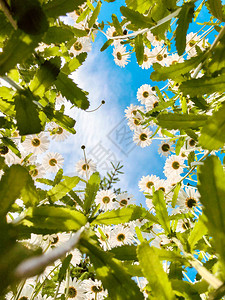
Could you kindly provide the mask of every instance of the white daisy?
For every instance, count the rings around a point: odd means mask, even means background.
[[[125,207],[130,204],[134,204],[135,203],[135,199],[133,199],[134,196],[127,193],[122,193],[118,195],[117,194],[116,199],[119,205],[120,208]]]
[[[133,138],[133,140],[137,145],[142,147],[143,148],[150,145],[152,142],[150,138],[150,137],[152,133],[149,129],[150,128],[144,128],[146,129],[140,128],[138,128],[135,132]]]
[[[65,104],[66,100],[65,96],[64,98],[60,93],[56,96],[55,103],[56,105],[60,105]]]
[[[168,157],[166,156],[170,155],[171,151],[173,151],[172,144],[173,146],[173,142],[167,141],[162,141],[160,145],[159,144],[159,148],[158,151],[160,155]]]
[[[184,58],[183,57],[178,55],[177,53],[173,53],[173,54],[167,56],[166,60],[166,64],[167,66],[174,65],[174,64],[184,62]]]
[[[63,128],[57,124],[53,122],[54,123],[50,124],[50,134],[53,140],[58,141],[56,142],[61,142],[65,140],[70,134],[70,133]]]
[[[145,102],[146,110],[147,111],[149,111],[155,108],[159,105],[159,100],[157,96],[153,94],[152,95],[148,97],[148,100],[147,98]]]
[[[36,166],[29,171],[29,173],[32,177],[34,179],[39,178],[43,178],[45,176],[46,172],[42,165],[40,164],[36,164]]]
[[[157,182],[161,179],[158,176],[154,175],[146,175],[148,176],[143,176],[139,182],[138,187],[139,185],[140,191],[142,191],[148,193],[152,195],[152,187],[156,187]]]
[[[5,159],[5,163],[9,166],[13,164],[16,164],[20,162],[20,161],[19,157],[15,154],[6,146],[2,144],[1,146],[0,144],[0,156],[4,157]]]
[[[134,114],[128,119],[128,126],[129,126],[131,130],[137,130],[140,126],[141,128],[141,126],[144,121],[144,119],[142,115],[138,112],[137,112]]]
[[[192,211],[196,206],[200,206],[200,202],[199,201],[200,195],[197,189],[193,187],[186,187],[185,190],[181,189],[178,195],[177,203],[182,211],[187,211],[185,212]]]
[[[145,47],[144,49],[143,62],[140,66],[142,69],[148,69],[152,66],[153,60],[151,58],[151,52],[149,48]]]
[[[155,190],[158,191],[156,190],[161,190],[166,193],[167,191],[168,193],[170,185],[168,183],[165,179],[161,179],[157,181],[155,185]]]
[[[77,40],[72,46],[70,49],[70,53],[71,53],[75,56],[76,56],[81,53],[86,52],[90,52],[91,50],[91,45],[92,47],[89,37],[79,37],[81,38],[77,38]]]
[[[114,191],[108,190],[101,190],[103,191],[98,191],[95,199],[96,205],[100,204],[100,209],[104,210],[108,210],[113,209],[118,207],[118,203],[112,200],[116,198],[116,195],[112,192]]]
[[[130,119],[131,118],[135,117],[138,112],[138,110],[143,112],[144,114],[145,110],[144,112],[144,108],[143,106],[135,105],[131,104],[129,107],[128,106],[126,110],[125,108],[125,114],[126,118]]]
[[[184,162],[185,158],[181,156],[172,155],[166,160],[164,168],[164,173],[167,178],[180,178],[180,174],[183,173]]]
[[[130,56],[126,50],[125,46],[120,44],[116,44],[113,50],[113,52],[114,60],[117,65],[121,67],[125,67],[125,65],[127,65],[129,61]]]
[[[83,160],[85,159],[80,159],[76,164],[76,170],[79,174],[79,175],[83,177],[87,176],[88,177],[93,173],[96,171],[96,164],[91,160],[93,159]]]
[[[112,247],[115,247],[125,245],[127,244],[130,245],[134,243],[135,230],[130,227],[119,224],[114,227],[112,231],[112,237],[111,239],[112,243]]]
[[[79,265],[82,259],[82,255],[80,251],[76,248],[74,249],[69,253],[72,254],[71,264],[75,267],[75,266]]]
[[[35,135],[26,136],[26,138],[22,145],[24,149],[27,153],[39,154],[47,151],[49,146],[49,140],[47,136],[43,133],[39,133],[41,134]]]
[[[82,281],[81,281],[76,278],[73,279],[69,278],[69,284],[68,295],[68,299],[80,300],[84,300],[85,298],[85,290],[83,286]],[[61,284],[59,289],[59,293],[62,295],[64,294],[65,296],[66,292],[67,284],[67,280],[63,280]]]
[[[83,280],[82,285],[83,283],[83,288],[84,288],[86,292],[85,297],[85,299],[89,300],[90,299],[96,299],[101,300],[107,297],[108,294],[107,291],[104,291],[101,280],[94,279],[96,280],[92,280],[90,277],[89,279]]]
[[[150,87],[152,86],[148,84],[144,84],[138,89],[137,94],[137,98],[142,104],[146,104],[146,101],[152,97],[153,96],[157,97],[156,96],[156,93],[154,87]]]
[[[180,219],[179,221],[178,219],[176,230],[178,232],[184,232],[189,229],[190,229],[195,225],[188,219]]]
[[[159,46],[156,47],[152,50],[150,56],[151,54],[152,63],[158,63],[163,66],[167,65],[166,64],[167,58],[168,54],[167,56],[167,51],[166,49]]]
[[[61,154],[57,153],[55,153],[49,152],[51,153],[47,153],[45,157],[43,158],[42,163],[43,166],[47,172],[51,172],[56,173],[63,165],[64,159]]]
[[[99,227],[95,229],[95,232],[98,238],[98,240],[100,243],[100,244],[105,251],[111,249],[111,245],[110,240],[111,242],[111,236],[112,228],[109,226],[97,226]]]
[[[148,31],[147,34],[147,38],[150,42],[152,46],[156,47],[158,46],[162,46],[164,44],[164,40],[160,40],[155,36],[150,32],[152,31]]]

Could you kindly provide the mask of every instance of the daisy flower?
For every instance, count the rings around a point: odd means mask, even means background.
[[[156,183],[155,185],[155,189],[156,191],[161,190],[164,192],[167,192],[169,190],[170,184],[168,184],[168,182],[164,179],[159,179]]]
[[[46,172],[42,165],[40,164],[36,164],[36,166],[29,171],[29,173],[32,177],[34,179],[39,178],[43,178],[45,176]]]
[[[152,97],[153,96],[157,97],[156,96],[156,93],[154,87],[152,87],[148,84],[144,84],[138,89],[137,94],[137,98],[142,104],[146,104],[146,101]]]
[[[142,111],[144,114],[144,107],[142,106],[135,105],[131,104],[129,107],[128,106],[126,110],[125,108],[125,114],[126,118],[130,119],[131,118],[135,117],[138,112],[138,110]]]
[[[140,66],[142,69],[149,69],[152,65],[153,62],[151,58],[151,52],[149,48],[145,47],[144,49],[143,62]]]
[[[26,300],[30,299],[30,298],[32,295],[33,291],[33,287],[32,287],[29,285],[25,285],[22,289],[21,293],[20,291],[20,295],[18,299],[19,300]],[[13,295],[12,291],[11,293],[10,291],[6,296],[6,300],[8,300],[12,299]]]
[[[173,142],[167,141],[162,141],[160,145],[159,144],[159,148],[158,151],[160,155],[165,156],[167,157],[173,150],[172,148]]]
[[[167,50],[159,46],[156,47],[152,50],[150,56],[151,54],[152,63],[158,63],[163,66],[167,65],[166,64],[167,58]]]
[[[135,131],[134,135],[133,140],[137,145],[142,147],[143,148],[150,145],[152,142],[150,138],[150,135],[153,133],[148,129],[150,128],[144,128],[146,129],[140,128],[139,128]]]
[[[186,211],[192,211],[193,208],[197,206],[200,206],[200,202],[199,201],[200,195],[197,189],[193,187],[186,187],[185,190],[181,189],[178,195],[177,203],[180,207],[180,209]]]
[[[183,173],[183,166],[185,158],[181,156],[172,155],[166,160],[164,168],[164,173],[167,178],[180,178],[180,174]]]
[[[49,140],[47,136],[43,133],[39,133],[41,134],[27,136],[25,140],[22,144],[22,145],[24,149],[27,153],[32,153],[36,155],[47,151],[49,146]]]
[[[135,202],[135,200],[133,198],[134,196],[127,193],[121,193],[121,194],[116,196],[116,199],[118,203],[120,208],[124,207],[130,204],[134,204]]]
[[[176,231],[179,232],[185,232],[186,230],[191,229],[194,225],[190,220],[186,219],[179,219],[177,223]]]
[[[19,157],[15,154],[6,146],[2,144],[1,146],[0,144],[0,156],[1,156],[5,158],[5,163],[9,166],[13,164],[19,163],[20,161]]]
[[[76,171],[78,172],[80,176],[85,177],[83,176],[88,176],[88,177],[93,173],[96,171],[96,164],[91,160],[93,159],[90,159],[86,160],[82,159],[77,162],[75,168],[76,166]]]
[[[152,46],[156,47],[158,46],[162,46],[164,44],[164,40],[160,40],[155,36],[153,35],[151,31],[148,31],[147,34],[147,38],[150,42]]]
[[[138,112],[135,113],[135,114],[128,119],[128,126],[129,126],[131,130],[137,130],[140,126],[141,128],[141,125],[144,121],[144,119],[140,113]]]
[[[80,251],[76,248],[74,249],[69,253],[72,254],[72,258],[70,263],[75,267],[75,266],[79,265],[82,259],[82,255]]]
[[[52,123],[51,125],[50,123],[50,134],[53,140],[58,141],[56,142],[61,142],[65,140],[70,134],[70,133],[57,124],[56,123]]]
[[[95,232],[98,238],[98,240],[100,243],[100,244],[105,251],[111,249],[111,244],[110,244],[112,228],[109,226],[97,226],[99,227],[95,229]]]
[[[65,104],[66,100],[65,96],[64,98],[60,93],[56,96],[55,103],[56,105],[60,105]]]
[[[79,37],[81,38],[77,38],[77,40],[72,46],[70,49],[70,53],[71,53],[75,56],[76,56],[81,53],[86,52],[90,52],[91,50],[91,43],[89,38],[87,37]]]
[[[45,169],[47,172],[51,172],[56,173],[63,165],[64,159],[61,154],[57,153],[55,153],[49,152],[51,153],[47,153],[45,157],[44,157],[42,161],[42,165]]]
[[[146,109],[146,111],[149,111],[155,108],[159,105],[159,100],[157,96],[153,94],[149,97],[147,98],[149,99],[146,99],[145,103]]]
[[[116,225],[112,231],[112,237],[111,239],[112,243],[112,247],[116,247],[126,245],[130,245],[134,243],[134,239],[135,231],[130,227],[119,224],[120,225]]]
[[[157,183],[160,179],[158,176],[154,175],[146,175],[148,176],[143,176],[139,182],[138,187],[139,185],[140,191],[142,191],[148,193],[152,195],[152,189],[153,185],[155,188]]]
[[[125,65],[127,65],[129,61],[130,56],[126,50],[125,46],[120,44],[116,44],[113,50],[113,54],[115,63],[119,66],[121,67],[125,67]]]
[[[166,59],[166,64],[167,66],[174,65],[174,64],[184,62],[184,58],[180,56],[176,53],[175,53],[171,55],[168,55]]]
[[[101,190],[103,191],[98,191],[95,199],[96,205],[100,204],[100,209],[104,210],[108,210],[112,209],[117,208],[117,203],[112,200],[116,198],[116,195],[110,190]]]
[[[80,300],[84,300],[85,298],[85,290],[83,286],[82,281],[81,281],[76,278],[73,279],[69,278],[69,284],[68,295],[68,299]],[[67,280],[63,280],[61,284],[59,290],[59,292],[61,295],[66,294],[67,284]]]
[[[108,294],[106,290],[105,292],[103,289],[102,283],[101,281],[96,279],[94,280],[93,281],[90,277],[89,279],[87,279],[82,282],[83,284],[83,288],[84,288],[86,292],[85,296],[86,298],[84,299],[96,299],[101,300],[107,297]]]

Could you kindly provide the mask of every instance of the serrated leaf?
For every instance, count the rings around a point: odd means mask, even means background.
[[[100,0],[97,4],[97,5],[92,14],[88,22],[89,28],[91,28],[95,23],[97,19],[100,12],[101,6],[102,5]]]
[[[104,251],[99,247],[95,244],[93,240],[87,237],[81,237],[79,243],[79,247],[81,251],[89,256],[92,263],[94,267],[96,273],[96,277],[102,281],[103,285],[108,291],[110,298],[116,300],[144,300],[143,295],[136,284],[131,278],[131,276],[122,265],[122,263]]]
[[[144,52],[143,38],[141,34],[140,34],[135,37],[135,52],[138,64],[141,65],[142,65],[143,62]]]
[[[114,40],[112,39],[108,39],[110,40],[107,40],[101,48],[100,50],[101,52],[105,50],[112,44]]]
[[[3,48],[3,52],[1,52],[0,57],[0,75],[4,75],[5,73],[9,71],[17,64],[22,62],[28,58],[31,54],[32,53],[34,48],[38,46],[38,44],[41,39],[40,35],[36,36],[30,36],[24,33],[20,30],[18,28],[18,30],[14,32],[7,42]]]
[[[96,173],[93,173],[87,183],[85,190],[85,195],[83,207],[86,212],[87,213],[88,213],[95,199],[97,192],[99,189],[99,187],[101,180],[100,176],[98,172],[94,172]]]
[[[87,57],[87,53],[83,52],[85,53],[81,53],[72,59],[68,62],[64,64],[63,68],[60,70],[67,75],[68,75],[73,72],[81,66],[84,61],[85,61]]]
[[[37,96],[42,97],[44,96],[44,94],[57,78],[58,75],[60,71],[60,66],[61,62],[59,58],[55,56],[55,58],[49,60],[45,60],[45,62],[41,65],[33,79],[31,81],[29,86],[32,93]]]
[[[21,198],[23,201],[26,207],[34,206],[38,204],[39,204],[39,196],[36,187],[32,178],[30,174],[29,174],[25,185],[21,191]]]
[[[223,8],[221,0],[207,0],[206,3],[207,8],[209,9],[210,13],[218,19],[223,22],[224,20],[225,22],[225,16],[223,12]]]
[[[33,101],[34,97],[33,97],[31,92],[27,90],[25,90],[16,94],[14,99],[15,103],[16,117],[17,125],[20,135],[24,135],[31,134],[39,133],[42,129],[41,124],[41,122],[38,115],[37,107],[34,103]]]
[[[165,114],[160,114],[157,118],[157,124],[164,128],[171,129],[185,129],[198,128],[204,126],[209,117],[206,115],[183,114],[173,113],[163,113]]]
[[[158,223],[157,219],[154,215],[150,213],[145,209],[141,207],[134,205],[130,205],[127,207],[123,207],[125,208],[104,212],[106,213],[102,213],[98,216],[92,222],[92,224],[106,225],[110,225],[114,224],[115,225],[128,222],[131,221],[141,218],[145,218],[153,222]]]
[[[198,169],[198,188],[201,196],[200,200],[203,205],[203,211],[208,220],[205,223],[210,233],[213,237],[215,241],[215,246],[216,250],[225,264],[225,255],[224,251],[225,247],[225,176],[223,168],[220,161],[218,157],[214,156],[211,156],[206,158],[203,165],[200,165]]]
[[[181,183],[179,181],[176,185],[176,186],[173,193],[172,202],[172,207],[174,208],[176,205],[177,200],[179,192],[181,187]]]
[[[2,177],[0,183],[0,212],[1,216],[3,216],[7,213],[11,206],[20,195],[22,190],[26,184],[28,179],[29,174],[27,170],[23,167],[19,165],[12,165],[9,169],[5,171],[5,173]]]
[[[52,199],[50,200],[54,202],[58,200],[59,200],[63,197],[69,192],[79,183],[80,179],[78,176],[71,177],[65,176],[63,181],[59,183],[50,190],[47,193],[47,195]]]
[[[67,14],[65,13],[71,12],[75,10],[86,1],[84,0],[75,0],[77,1],[71,0],[54,0],[50,1],[43,6],[45,12],[48,17],[55,18],[59,16],[62,16]]]
[[[87,220],[85,216],[80,212],[76,211],[75,209],[63,207],[57,207],[49,205],[45,205],[47,206],[42,206],[38,207],[30,208],[25,212],[25,217],[20,224],[24,226],[31,227],[33,231],[34,227],[36,232],[36,233],[42,230],[46,230],[46,232],[50,231],[51,233],[55,232],[55,233],[59,232],[68,231],[76,231],[86,224]]]
[[[137,250],[137,254],[139,261],[141,267],[144,275],[148,281],[153,295],[155,297],[158,299],[167,300],[175,300],[176,298],[174,293],[173,292],[172,287],[167,275],[164,271],[157,254],[152,246],[151,248],[147,242],[143,242],[138,246]]]
[[[85,93],[74,83],[72,79],[68,77],[62,72],[60,72],[56,81],[55,84],[58,90],[61,92],[62,96],[66,97],[66,99],[79,108],[86,110],[89,106],[89,102]]]
[[[215,92],[222,92],[224,91],[225,81],[225,75],[221,75],[219,76],[214,78],[210,77],[203,76],[203,77],[197,79],[193,79],[183,82],[180,86],[180,90],[186,95],[190,95],[191,97],[196,96],[201,96],[207,94],[209,95]]]
[[[165,200],[163,191],[159,190],[159,191],[154,192],[153,197],[152,203],[153,203],[158,221],[167,234],[169,234],[171,233],[169,216],[168,213]]]
[[[219,110],[215,112],[212,116],[210,116],[207,122],[203,127],[201,130],[201,134],[199,138],[199,144],[205,149],[212,150],[216,150],[220,148],[224,145],[225,141],[225,122],[224,118],[225,110],[225,104],[223,104]]]
[[[149,11],[149,8],[155,4],[155,1],[153,0],[126,0],[127,7],[134,10],[139,11],[137,12],[144,14],[148,9]]]
[[[153,64],[153,68],[156,70],[150,75],[151,80],[156,81],[164,81],[168,79],[171,79],[177,81],[175,82],[180,82],[184,80],[185,80],[184,75],[188,73],[200,64],[203,58],[203,54],[201,54],[197,56],[183,62],[184,63],[179,63],[172,65],[168,67],[163,67],[158,64]]]
[[[192,252],[195,248],[195,246],[198,241],[205,235],[207,234],[207,228],[203,222],[202,218],[200,216],[197,222],[196,221],[193,229],[190,233],[190,234],[188,238],[188,242],[190,246]]]
[[[120,9],[121,13],[133,24],[137,26],[139,28],[149,28],[155,25],[155,24],[151,18],[147,17],[146,17],[138,12],[128,8],[129,7],[121,6]]]
[[[194,15],[194,10],[195,6],[194,2],[188,2],[183,4],[180,12],[178,16],[176,32],[175,33],[176,48],[178,53],[180,56],[184,53],[186,46],[186,36],[188,29],[189,25],[192,21],[192,19]]]

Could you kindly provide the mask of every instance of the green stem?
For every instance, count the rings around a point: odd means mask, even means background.
[[[2,76],[2,79],[8,83],[13,87],[19,91],[20,90],[22,90],[22,88],[13,81],[13,80],[6,76]]]

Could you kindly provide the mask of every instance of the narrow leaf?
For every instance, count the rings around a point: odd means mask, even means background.
[[[136,36],[135,41],[135,51],[138,64],[141,65],[143,63],[144,51],[143,38],[141,34],[140,34]]]
[[[100,173],[97,172],[93,173],[88,181],[88,182],[85,189],[85,196],[84,203],[83,207],[87,214],[88,213],[95,199],[97,192],[98,191],[101,179],[99,174]]]
[[[153,197],[153,204],[155,208],[157,219],[158,217],[158,221],[167,234],[171,233],[170,224],[169,216],[167,210],[166,203],[164,199],[164,195],[163,191],[159,190],[159,191],[154,192]]]

